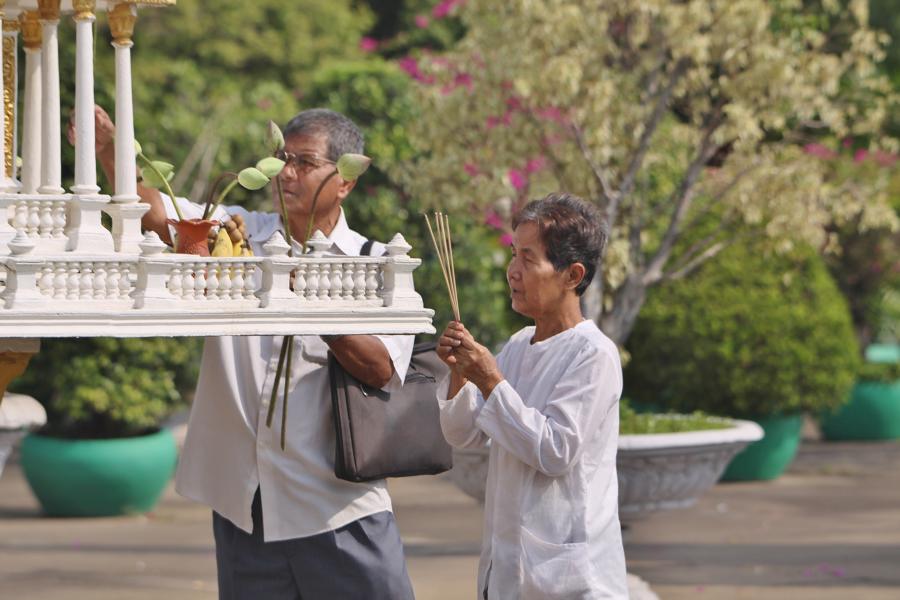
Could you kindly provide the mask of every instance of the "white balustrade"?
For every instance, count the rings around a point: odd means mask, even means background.
[[[347,333],[416,333],[431,330],[430,315],[413,287],[412,272],[421,261],[408,257],[409,247],[399,234],[388,246],[388,257],[350,257],[331,254],[332,244],[319,230],[308,240],[309,254],[294,257],[280,232],[265,244],[263,256],[224,258],[200,257],[171,253],[154,233],[143,234],[140,221],[149,208],[137,196],[131,62],[132,35],[139,4],[174,4],[168,0],[63,0],[0,0],[10,33],[21,27],[25,58],[22,140],[15,129],[18,120],[15,97],[6,93],[5,108],[13,110],[12,118],[0,123],[0,336],[51,336],[233,335]],[[107,10],[116,63],[116,187],[112,201],[97,187],[93,116],[95,10]],[[59,31],[60,13],[74,14],[75,64],[61,67],[75,72],[75,120],[76,138],[74,182],[66,182],[74,195],[66,194],[62,182],[59,40],[72,37]],[[21,140],[22,154],[21,186],[9,164]],[[4,52],[5,64],[16,55],[17,37],[9,34]],[[8,70],[0,73],[0,89],[9,90]],[[102,225],[103,212],[111,218],[112,232]],[[14,59],[10,81],[19,76]]]

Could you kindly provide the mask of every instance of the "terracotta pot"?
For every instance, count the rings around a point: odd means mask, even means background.
[[[210,228],[220,223],[214,220],[190,219],[178,220],[169,218],[166,222],[174,227],[176,231],[176,253],[190,254],[200,256],[210,256],[208,244],[208,235]]]

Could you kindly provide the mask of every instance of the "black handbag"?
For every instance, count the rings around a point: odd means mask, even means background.
[[[448,371],[448,367],[437,357],[435,342],[417,344],[414,348],[410,365],[402,387],[390,393],[367,386],[348,373],[330,352],[328,364],[336,438],[335,461],[335,475],[342,480],[358,482],[394,477],[437,474],[449,470],[452,466],[451,448],[444,438],[441,430],[436,392],[437,383]]]

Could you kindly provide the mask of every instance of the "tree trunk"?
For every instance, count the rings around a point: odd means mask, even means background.
[[[599,318],[601,330],[619,346],[624,345],[635,323],[640,310],[644,303],[646,296],[646,285],[639,274],[632,274],[616,293],[612,311],[604,315],[596,314],[592,315],[596,322]]]

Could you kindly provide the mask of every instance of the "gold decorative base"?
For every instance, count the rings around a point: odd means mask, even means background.
[[[0,403],[9,384],[24,372],[32,356],[37,353],[40,347],[38,339],[0,339]]]

